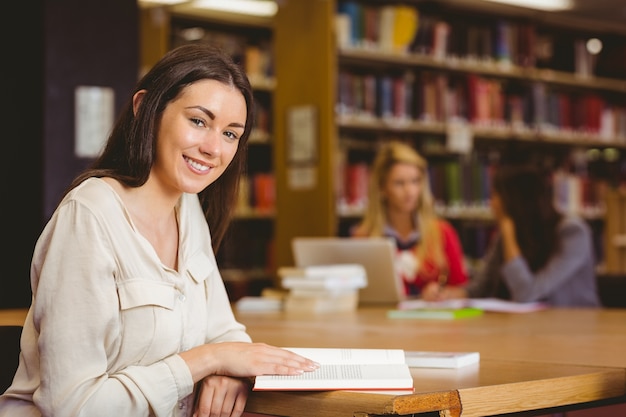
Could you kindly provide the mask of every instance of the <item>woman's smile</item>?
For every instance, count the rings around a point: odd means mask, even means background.
[[[211,167],[198,161],[192,159],[186,156],[182,156],[185,160],[191,167],[194,171],[197,171],[201,173],[205,173],[209,171]]]

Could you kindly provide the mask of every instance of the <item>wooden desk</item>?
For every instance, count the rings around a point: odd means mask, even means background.
[[[451,321],[386,319],[386,308],[366,308],[356,312],[327,315],[297,315],[281,313],[237,313],[237,318],[246,325],[253,339],[280,346],[400,348],[407,350],[444,350],[477,351],[481,353],[481,364],[456,370],[444,369],[413,369],[415,393],[401,395],[340,391],[318,392],[252,392],[246,408],[247,412],[283,416],[314,417],[361,417],[384,414],[413,414],[437,412],[446,417],[474,417],[589,404],[604,400],[626,401],[626,310],[576,310],[558,309],[526,314],[506,314],[486,313],[481,317]],[[27,310],[0,310],[0,325],[22,324]]]
[[[17,325],[21,326],[24,322],[28,311],[27,309],[0,309],[0,326],[13,326]]]
[[[477,351],[481,352],[481,364],[457,370],[413,369],[415,393],[400,395],[335,391],[325,392],[253,392],[247,404],[247,411],[272,415],[308,417],[329,416],[345,417],[387,414],[415,414],[439,411],[442,416],[484,416],[587,404],[614,398],[626,402],[626,310],[591,310],[557,309],[525,314],[508,314],[486,313],[481,317],[450,321],[386,319],[386,308],[367,308],[357,312],[327,315],[299,315],[280,313],[237,313],[237,318],[246,325],[253,339],[280,346],[321,347],[401,348],[407,350],[444,350]]]

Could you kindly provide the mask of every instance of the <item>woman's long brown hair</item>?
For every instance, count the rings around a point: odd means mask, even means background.
[[[554,204],[550,177],[540,169],[529,165],[501,165],[496,169],[492,182],[493,188],[500,198],[504,209],[514,222],[517,240],[521,251],[530,268],[534,272],[542,268],[559,248],[558,225],[562,216],[556,209]]]
[[[245,99],[247,110],[247,116],[244,132],[240,138],[237,151],[232,161],[220,178],[198,194],[211,232],[213,248],[216,252],[220,245],[230,221],[236,204],[240,178],[246,168],[246,161],[248,142],[254,118],[253,111],[254,101],[251,87],[243,69],[227,55],[215,47],[204,44],[189,44],[174,49],[165,54],[137,84],[133,93],[123,109],[101,154],[90,167],[75,178],[66,193],[89,177],[111,177],[130,187],[142,186],[147,180],[155,159],[157,135],[159,124],[166,106],[179,95],[184,88],[200,80],[215,80],[234,87],[240,91]],[[147,91],[135,116],[131,100],[134,93],[141,90]]]

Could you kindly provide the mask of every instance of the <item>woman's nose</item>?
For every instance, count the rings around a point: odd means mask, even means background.
[[[221,139],[220,134],[217,130],[213,129],[209,129],[202,143],[200,148],[201,152],[207,155],[215,157],[220,156],[221,152]]]

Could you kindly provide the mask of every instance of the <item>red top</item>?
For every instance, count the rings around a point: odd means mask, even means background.
[[[417,295],[424,286],[429,282],[433,281],[438,282],[439,277],[442,273],[447,275],[447,279],[446,283],[449,285],[463,285],[467,283],[469,279],[463,263],[463,253],[459,237],[452,225],[446,221],[440,219],[439,224],[441,228],[444,255],[446,259],[448,267],[448,271],[442,271],[435,264],[433,260],[427,258],[416,273],[417,261],[415,257],[415,250],[418,243],[417,239],[407,245],[400,242],[396,239],[398,249],[396,255],[396,268],[404,284],[406,295]]]

